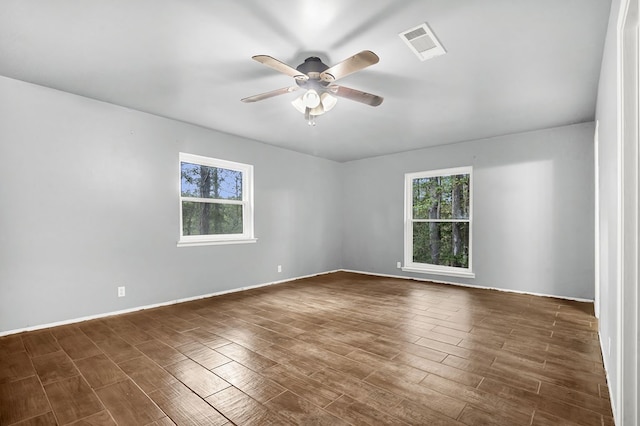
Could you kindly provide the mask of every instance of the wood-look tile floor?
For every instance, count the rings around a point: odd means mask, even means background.
[[[361,424],[432,425],[613,425],[610,403],[591,304],[556,299],[353,274],[341,272],[213,298],[0,338],[0,425],[279,425],[302,424],[325,425]]]

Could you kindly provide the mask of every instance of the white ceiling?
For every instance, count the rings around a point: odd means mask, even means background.
[[[425,147],[594,120],[599,72],[610,5],[610,0],[275,0],[268,2],[261,0],[2,0],[0,7],[0,75],[10,77],[330,159],[345,161]],[[294,80],[250,59],[254,54],[267,54],[295,67],[309,56],[318,56],[330,66],[366,48],[380,56],[380,63],[340,80],[338,84],[384,96],[383,104],[375,108],[341,98],[333,110],[317,119],[317,126],[311,128],[290,103],[300,91],[250,104],[240,102],[241,98],[291,85]],[[427,21],[448,53],[422,63],[398,37],[398,33]]]

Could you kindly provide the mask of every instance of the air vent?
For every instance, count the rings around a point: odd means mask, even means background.
[[[433,32],[427,24],[424,23],[399,34],[400,37],[418,57],[422,61],[445,54],[446,52],[442,45],[436,37]]]

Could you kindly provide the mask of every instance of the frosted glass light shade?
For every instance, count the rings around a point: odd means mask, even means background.
[[[329,111],[334,107],[337,102],[337,98],[327,93],[322,93],[319,97],[315,90],[310,90],[298,98],[291,102],[295,109],[305,115],[307,107],[310,109],[309,114],[313,116],[321,115]],[[306,102],[305,98],[310,91],[315,92],[315,96],[318,96],[316,106],[312,107],[309,103]],[[308,99],[313,99],[314,95],[310,95]]]
[[[310,89],[302,95],[302,100],[305,106],[305,107],[313,109],[319,106],[321,102],[320,96],[317,92],[316,90]]]

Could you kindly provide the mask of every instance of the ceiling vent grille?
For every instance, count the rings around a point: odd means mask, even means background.
[[[428,25],[425,23],[422,24],[404,31],[399,34],[400,37],[418,57],[422,61],[445,54],[446,52],[444,48]]]

